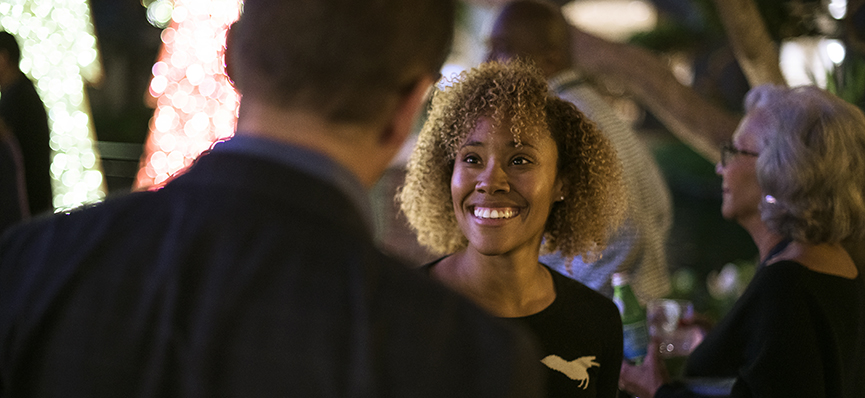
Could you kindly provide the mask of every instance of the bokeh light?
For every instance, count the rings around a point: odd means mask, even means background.
[[[649,31],[656,26],[658,19],[656,7],[650,1],[642,0],[582,0],[569,2],[562,7],[562,12],[569,22],[582,29],[606,39],[616,41],[624,41],[634,33]]]
[[[827,7],[829,12],[832,17],[839,20],[844,18],[846,16],[847,8],[847,0],[830,0]]]
[[[216,141],[230,137],[234,131],[239,98],[224,73],[224,66],[222,57],[227,29],[239,16],[240,0],[175,0],[170,24],[161,34],[163,45],[158,61],[153,65],[149,93],[154,100],[155,111],[150,123],[150,132],[145,145],[143,161],[136,178],[135,189],[151,189],[165,183],[170,177],[190,165],[199,155]]]
[[[174,2],[170,0],[154,0],[156,1],[151,1],[146,4],[142,3],[147,9],[146,13],[148,22],[154,26],[160,28],[164,28],[168,26],[174,9]]]
[[[811,37],[801,37],[789,39],[782,42],[779,53],[781,70],[787,82],[791,86],[809,85],[813,84],[823,88],[827,88],[827,77],[834,68],[844,60],[846,53],[843,43],[837,39],[813,36]]]
[[[825,42],[825,50],[828,57],[835,65],[840,65],[844,60],[846,56],[846,50],[844,46],[841,41],[834,39],[827,39]]]
[[[88,203],[100,201],[105,197],[106,189],[100,162],[95,147],[95,136],[90,109],[84,90],[85,83],[96,83],[101,79],[102,73],[88,1],[84,0],[1,0],[0,5],[0,29],[17,36],[22,52],[21,70],[33,81],[48,113],[51,133],[50,144],[52,151],[51,173],[52,179],[53,202],[55,211],[67,210]]]

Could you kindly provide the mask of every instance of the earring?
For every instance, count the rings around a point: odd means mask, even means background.
[[[563,194],[562,196],[559,197],[558,201],[564,201],[565,198]]]

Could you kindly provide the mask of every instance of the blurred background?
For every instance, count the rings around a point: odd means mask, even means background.
[[[78,56],[83,94],[80,113],[91,131],[75,142],[92,142],[92,153],[82,144],[68,150],[63,139],[53,139],[52,148],[65,161],[51,165],[55,181],[55,208],[62,209],[159,184],[187,165],[214,141],[231,135],[237,98],[222,75],[220,53],[225,28],[238,14],[237,0],[130,0],[48,1],[0,0],[0,26],[24,38],[24,55],[34,57],[24,70],[33,80],[41,80],[38,47],[56,38],[50,29],[58,29],[64,17],[76,21],[91,18],[79,28],[95,39],[89,56]],[[676,138],[655,117],[628,96],[621,86],[597,85],[624,118],[632,123],[652,150],[662,168],[674,198],[674,222],[668,253],[675,297],[692,299],[698,310],[716,316],[725,311],[752,274],[757,252],[748,235],[737,225],[720,218],[720,181],[712,164]],[[649,49],[667,62],[677,79],[717,105],[738,115],[749,84],[737,63],[712,0],[556,0],[573,24],[604,39]],[[865,0],[754,0],[779,52],[781,68],[789,85],[817,84],[862,107],[865,94],[865,49]],[[454,51],[442,73],[447,77],[479,63],[485,54],[485,36],[503,0],[465,0],[460,3]],[[381,190],[373,191],[380,208],[392,206],[392,199]],[[39,83],[38,88],[44,99],[58,84]],[[57,50],[44,50],[46,62],[59,62]],[[87,179],[83,193],[72,192],[78,178]],[[74,171],[75,159],[81,159],[81,171]],[[72,38],[78,45],[90,39]]]

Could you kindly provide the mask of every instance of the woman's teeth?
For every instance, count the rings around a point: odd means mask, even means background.
[[[517,210],[513,209],[495,209],[476,207],[474,210],[474,216],[479,218],[488,219],[504,219],[511,218],[517,215]]]

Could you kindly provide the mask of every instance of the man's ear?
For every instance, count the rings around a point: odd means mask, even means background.
[[[223,49],[223,62],[225,75],[227,76],[230,83],[236,90],[237,88],[234,82],[235,77],[234,75],[235,71],[234,62],[232,58],[232,51],[234,48],[233,40],[235,35],[236,29],[240,22],[236,20],[228,29],[226,33],[226,41],[225,46]]]
[[[432,75],[425,75],[417,80],[411,89],[407,91],[398,99],[398,103],[390,120],[386,126],[380,137],[380,144],[387,146],[392,146],[401,147],[411,132],[416,118],[420,111],[422,106],[426,103],[426,99],[434,81]]]

